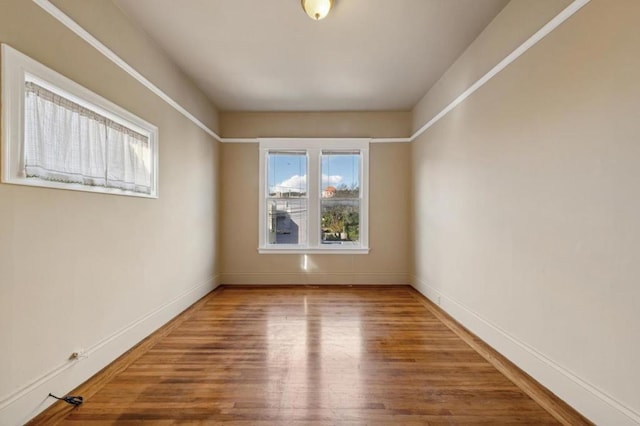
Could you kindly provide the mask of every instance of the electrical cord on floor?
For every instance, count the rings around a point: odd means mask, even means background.
[[[81,396],[73,396],[69,395],[62,397],[58,397],[50,393],[49,392],[49,396],[59,400],[61,400],[75,406],[80,406],[83,402],[83,397]]]

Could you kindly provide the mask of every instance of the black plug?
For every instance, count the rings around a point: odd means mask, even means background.
[[[74,396],[68,395],[61,398],[54,395],[50,393],[49,396],[59,400],[61,400],[67,403],[72,405],[77,406],[81,405],[83,402],[83,397],[81,396]]]

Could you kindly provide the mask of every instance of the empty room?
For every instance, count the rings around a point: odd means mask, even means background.
[[[487,424],[640,425],[640,68],[640,0],[0,0],[0,425],[217,424],[250,425],[372,425]]]

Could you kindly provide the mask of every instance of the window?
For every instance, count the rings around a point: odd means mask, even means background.
[[[157,198],[157,128],[132,114],[6,45],[2,45],[3,82],[3,164],[2,181],[8,183]]]
[[[349,244],[353,246],[358,246],[360,240],[359,236],[360,214],[360,151],[330,151],[322,150],[321,155],[321,165],[322,187],[320,206],[322,235],[321,236],[321,244]]]
[[[260,139],[260,189],[259,253],[368,253],[368,140],[358,139]]]
[[[303,246],[307,244],[308,202],[308,194],[306,178],[307,174],[307,157],[305,151],[273,151],[267,153],[268,158],[267,191],[268,191],[266,204],[268,229],[268,244],[286,244]]]

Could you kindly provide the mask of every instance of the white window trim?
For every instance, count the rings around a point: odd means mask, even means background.
[[[368,254],[370,250],[368,237],[369,207],[369,138],[259,138],[259,216],[258,220],[259,238],[258,252],[262,254]],[[269,245],[267,237],[266,187],[267,183],[267,155],[270,150],[304,150],[308,152],[307,178],[308,192],[308,228],[307,245]],[[360,150],[361,154],[360,187],[361,207],[360,230],[360,244],[356,246],[323,245],[320,241],[320,194],[322,186],[320,168],[320,155],[323,150]]]
[[[2,62],[2,171],[0,175],[2,183],[81,191],[151,198],[158,198],[158,128],[117,105],[14,49],[6,44],[1,44]],[[51,181],[35,178],[26,178],[23,167],[24,125],[25,80],[30,80],[78,104],[94,111],[149,138],[152,159],[151,182],[151,193],[147,194],[119,189]]]

